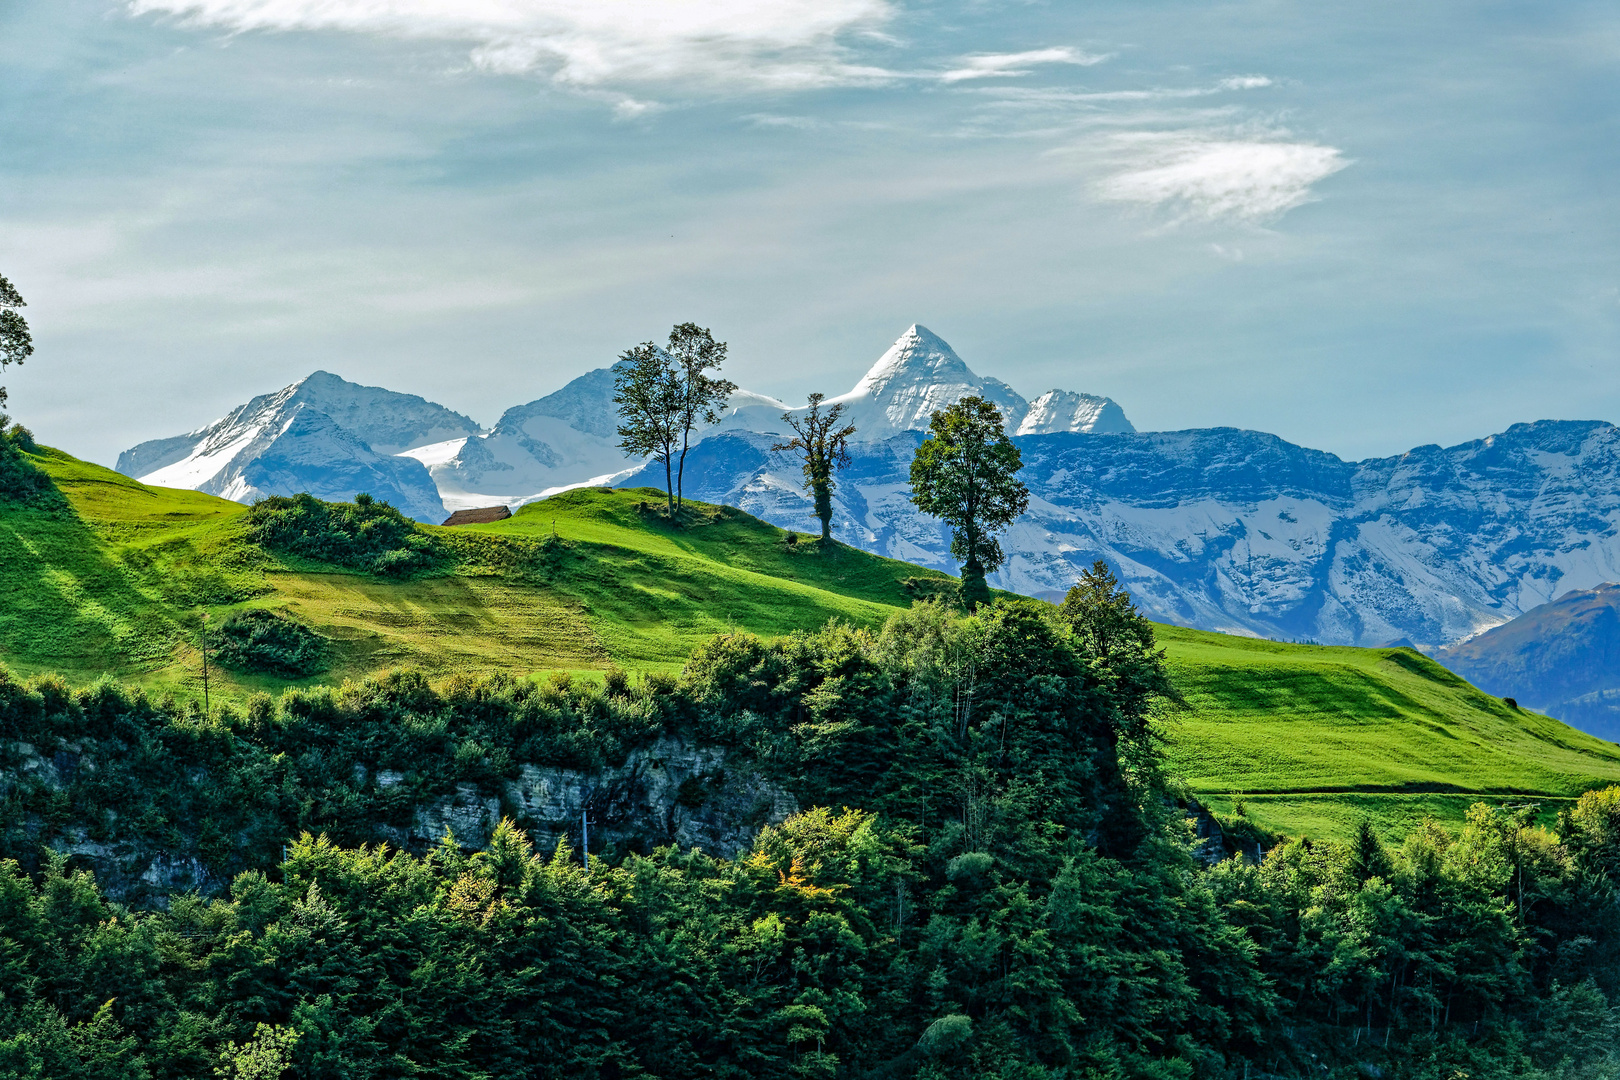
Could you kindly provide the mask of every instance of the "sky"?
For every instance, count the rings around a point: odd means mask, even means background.
[[[4,374],[13,413],[43,441],[104,464],[133,443],[188,431],[317,369],[435,400],[485,423],[689,319],[730,343],[726,374],[749,389],[790,400],[845,391],[911,322],[942,335],[973,369],[1031,396],[1055,387],[1113,396],[1140,430],[1237,425],[1356,459],[1460,442],[1541,418],[1620,420],[1620,9],[1603,3],[1299,2],[878,0],[3,0],[0,14],[0,270],[26,298],[37,354]]]

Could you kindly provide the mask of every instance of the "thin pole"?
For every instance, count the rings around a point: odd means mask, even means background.
[[[584,868],[588,874],[589,868],[588,829],[588,807],[582,807],[582,843]]]
[[[209,675],[207,659],[207,645],[206,636],[207,624],[209,616],[207,612],[203,612],[202,617],[201,639],[202,665],[202,677],[205,701],[205,716],[210,714],[209,699]]]

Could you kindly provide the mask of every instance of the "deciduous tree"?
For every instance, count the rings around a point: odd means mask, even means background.
[[[918,448],[910,468],[911,500],[921,510],[944,521],[952,530],[951,554],[961,559],[962,598],[970,610],[990,599],[985,576],[1001,566],[1005,558],[995,534],[1007,528],[1028,506],[1028,489],[1015,475],[1022,466],[1021,455],[1005,433],[1003,417],[992,403],[972,395],[932,415],[929,438]]]
[[[666,473],[666,495],[671,518],[675,511],[675,488],[672,475],[672,460],[681,438],[682,392],[680,377],[670,356],[652,342],[646,342],[624,352],[615,368],[615,400],[621,421],[617,429],[621,447],[629,455],[651,455],[664,465]]]
[[[801,456],[805,488],[813,497],[816,516],[820,522],[823,541],[830,540],[831,498],[836,486],[833,473],[851,462],[846,444],[856,430],[853,424],[839,426],[845,406],[839,402],[822,412],[823,393],[814,393],[808,396],[808,412],[800,416],[785,412],[782,419],[797,433],[795,438],[772,447],[774,452],[796,452]]]
[[[710,330],[689,322],[674,326],[669,336],[667,352],[673,363],[678,389],[677,421],[680,433],[680,453],[676,470],[675,506],[678,511],[683,503],[684,464],[690,447],[690,435],[700,425],[710,425],[720,422],[726,401],[738,386],[728,380],[711,376],[709,372],[718,372],[726,357],[727,343],[715,341]]]
[[[27,305],[16,288],[4,276],[0,276],[0,372],[13,363],[20,365],[34,350],[28,323],[16,310]],[[0,409],[5,406],[7,399],[6,389],[0,385]]]

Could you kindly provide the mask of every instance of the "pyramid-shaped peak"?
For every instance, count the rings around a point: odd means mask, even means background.
[[[944,379],[972,381],[978,379],[946,341],[920,324],[913,323],[891,346],[865,374],[848,396],[880,394],[892,384],[924,380],[934,383]]]

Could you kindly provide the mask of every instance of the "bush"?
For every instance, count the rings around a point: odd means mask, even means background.
[[[241,670],[269,673],[288,678],[308,677],[324,670],[328,665],[328,643],[325,638],[297,622],[267,610],[253,609],[234,614],[220,626],[214,654],[220,664]]]
[[[254,502],[248,516],[250,538],[268,548],[384,576],[401,577],[433,568],[444,556],[435,540],[416,530],[415,523],[386,502],[379,502],[362,492],[353,503],[328,503],[305,493],[291,498],[274,496]]]
[[[34,465],[26,455],[37,453],[39,449],[30,432],[20,425],[11,424],[5,414],[0,414],[0,500],[36,506],[50,506],[63,504],[63,499],[48,475]]]

